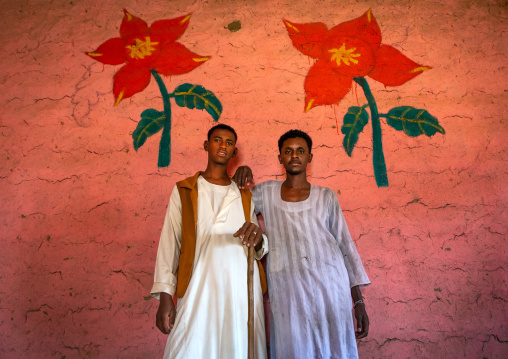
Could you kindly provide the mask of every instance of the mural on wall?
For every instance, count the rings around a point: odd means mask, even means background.
[[[386,118],[387,124],[411,137],[422,135],[431,136],[438,132],[444,135],[445,131],[439,124],[438,120],[423,109],[417,109],[410,106],[402,106],[394,108],[385,113],[379,113],[376,102],[365,75],[387,86],[400,86],[423,72],[432,68],[417,64],[392,46],[381,44],[381,31],[372,13],[369,9],[365,14],[358,18],[338,25],[329,30],[324,23],[311,23],[299,24],[284,20],[290,39],[298,50],[316,60],[310,69],[305,79],[304,88],[306,93],[305,104],[305,113],[316,106],[337,104],[350,90],[354,81],[362,88],[368,103],[362,106],[351,106],[344,117],[341,131],[344,135],[343,146],[347,154],[351,156],[359,135],[369,120],[369,115],[365,108],[369,107],[373,134],[373,159],[375,179],[378,187],[388,187],[388,181],[382,143],[380,117]]]
[[[185,83],[177,87],[169,94],[160,75],[169,76],[188,73],[210,59],[194,53],[176,41],[182,36],[188,26],[191,14],[172,19],[156,21],[149,27],[145,21],[131,14],[124,8],[124,16],[120,29],[120,37],[112,38],[100,45],[95,51],[85,53],[90,57],[105,64],[112,65],[126,64],[114,75],[113,84],[113,92],[115,99],[115,106],[125,99],[145,89],[153,76],[159,86],[164,106],[163,112],[151,108],[141,112],[141,119],[132,135],[134,147],[136,151],[144,144],[148,137],[162,131],[159,148],[158,167],[168,167],[171,160],[171,103],[169,99],[173,98],[178,106],[193,109],[206,110],[216,122],[220,118],[222,111],[222,105],[215,95],[201,86]]]

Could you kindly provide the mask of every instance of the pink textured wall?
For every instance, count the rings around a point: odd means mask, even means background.
[[[190,25],[180,41],[193,51],[213,58],[189,74],[164,79],[170,91],[183,82],[198,83],[215,92],[225,108],[221,120],[238,130],[240,155],[235,164],[250,164],[259,181],[280,178],[283,172],[276,159],[276,138],[292,127],[308,131],[317,145],[311,171],[312,182],[336,189],[353,236],[373,284],[364,291],[371,320],[370,336],[358,345],[361,358],[469,357],[501,358],[508,352],[506,262],[507,206],[507,87],[508,11],[503,1],[436,1],[374,0],[362,5],[355,1],[160,1],[2,1],[2,54],[0,58],[0,224],[0,358],[78,357],[125,358],[159,357],[166,339],[153,325],[157,302],[148,298],[158,240],[170,191],[176,181],[205,166],[206,157],[201,145],[212,122],[208,113],[173,106],[172,166],[160,170],[156,166],[159,134],[135,153],[130,137],[144,108],[163,108],[156,84],[113,107],[112,78],[118,67],[102,65],[83,55],[118,33],[123,7],[148,22],[193,13]],[[381,111],[405,104],[429,110],[446,130],[446,135],[411,138],[381,122],[390,188],[377,188],[373,175],[370,125],[362,134],[351,159],[346,155],[335,127],[350,106],[366,103],[361,92],[348,94],[338,107],[318,107],[305,114],[303,82],[311,61],[293,47],[281,18],[301,23],[321,21],[330,26],[361,16],[370,6],[380,26],[384,42],[397,48],[414,61],[433,67],[403,86],[386,89],[374,81],[369,81]],[[226,26],[237,19],[243,27],[231,33]]]

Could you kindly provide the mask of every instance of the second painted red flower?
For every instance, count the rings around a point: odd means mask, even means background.
[[[369,9],[365,14],[358,18],[338,25],[328,30],[324,23],[309,23],[299,24],[284,20],[289,35],[295,47],[303,53],[317,60],[310,69],[306,77],[304,86],[306,94],[305,105],[305,112],[316,106],[337,104],[350,90],[353,78],[367,76],[388,86],[399,86],[413,78],[430,67],[420,65],[408,58],[392,46],[381,44],[381,35],[379,27],[371,11]]]

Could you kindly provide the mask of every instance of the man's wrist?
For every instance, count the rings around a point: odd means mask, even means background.
[[[261,239],[261,240],[254,248],[256,252],[259,252],[263,247],[263,239]]]
[[[364,307],[365,305],[365,303],[363,298],[361,299],[360,299],[354,302],[353,307],[354,309],[357,305],[362,304]]]

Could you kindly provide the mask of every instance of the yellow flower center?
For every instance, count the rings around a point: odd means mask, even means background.
[[[341,66],[341,60],[345,65],[350,66],[350,62],[354,64],[358,64],[358,60],[354,59],[361,56],[361,54],[359,53],[353,53],[356,49],[356,47],[350,48],[352,49],[347,50],[345,44],[341,44],[343,45],[338,49],[332,49],[327,51],[331,53],[332,53],[331,60],[332,61],[336,61],[337,65],[337,66]]]
[[[135,44],[127,46],[125,47],[130,50],[130,54],[131,58],[136,59],[143,59],[147,56],[153,55],[151,53],[157,49],[154,46],[159,44],[159,42],[152,42],[149,36],[146,36],[144,40],[137,38],[135,40]]]

